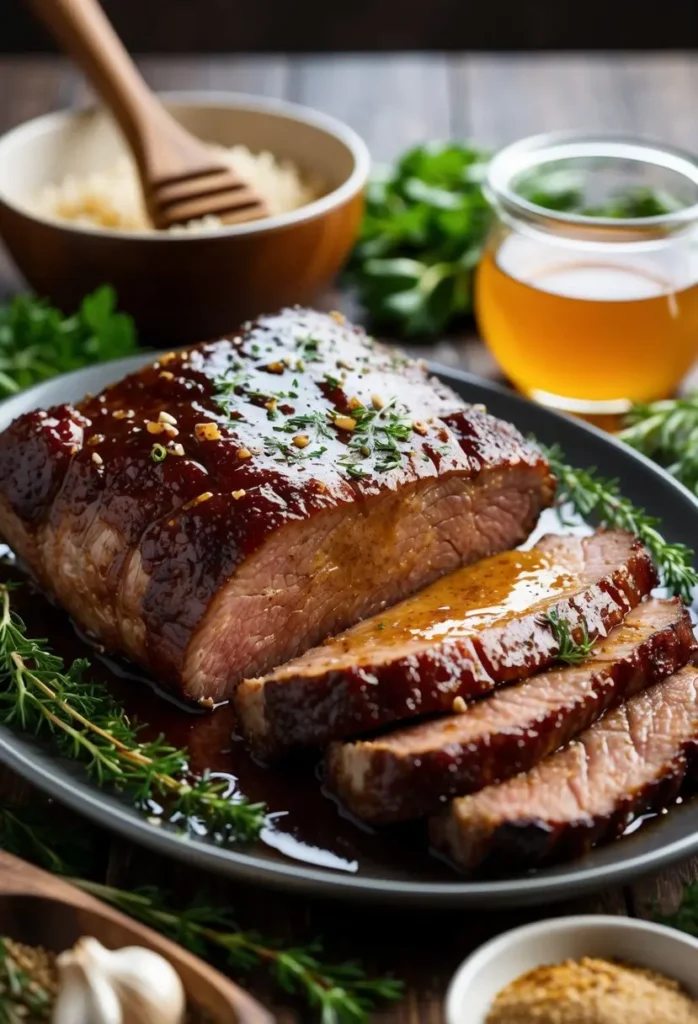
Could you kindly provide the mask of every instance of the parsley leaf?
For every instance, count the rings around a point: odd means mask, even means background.
[[[19,294],[8,304],[0,307],[0,399],[53,376],[99,362],[120,358],[137,351],[137,339],[131,317],[116,310],[116,296],[112,287],[104,285],[85,298],[76,313],[68,317],[45,301],[30,294]]]
[[[374,324],[390,328],[406,336],[437,334],[454,318],[470,313],[472,275],[493,216],[481,188],[488,154],[464,143],[428,144],[408,151],[388,172],[371,183],[360,237],[347,272]]]

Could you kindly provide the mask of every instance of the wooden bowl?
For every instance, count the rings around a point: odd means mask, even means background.
[[[25,123],[0,138],[0,233],[17,265],[34,290],[68,312],[74,310],[87,292],[106,282],[116,287],[120,307],[133,315],[143,339],[169,347],[220,336],[236,329],[242,320],[295,303],[307,303],[330,282],[348,256],[358,231],[370,161],[365,145],[350,128],[327,116],[290,103],[229,94],[178,93],[165,95],[164,102],[178,120],[201,139],[229,146],[240,142],[254,151],[268,150],[290,160],[325,184],[327,191],[320,198],[296,211],[212,232],[126,232],[82,226],[32,213],[31,200],[44,185],[59,182],[67,175],[111,169],[125,148],[113,121],[100,109],[50,114]]]
[[[29,945],[40,946],[57,953],[70,948],[84,935],[93,936],[110,950],[135,945],[149,948],[168,959],[179,975],[190,1003],[206,1013],[215,1024],[272,1024],[273,1016],[233,982],[181,947],[59,878],[4,852],[0,852],[0,935]]]

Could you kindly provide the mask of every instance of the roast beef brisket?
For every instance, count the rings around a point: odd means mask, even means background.
[[[82,626],[110,649],[124,652],[191,699],[210,701],[224,698],[242,677],[262,674],[317,642],[469,562],[521,543],[553,496],[554,482],[544,457],[512,427],[469,405],[414,363],[376,344],[338,317],[293,309],[250,325],[237,337],[167,355],[93,398],[20,417],[0,437],[0,533]]]
[[[627,619],[594,647],[592,655],[584,664],[555,668],[516,685],[508,686],[466,708],[461,714],[449,715],[373,739],[332,745],[327,753],[326,783],[358,817],[377,822],[402,820],[436,811],[448,798],[475,791],[528,769],[595,722],[606,710],[685,666],[696,646],[690,616],[679,600],[650,599],[628,614]]]
[[[619,836],[637,816],[667,807],[678,796],[685,779],[695,773],[698,744],[698,669],[689,665],[670,678],[631,698],[626,704],[610,712],[579,737],[528,772],[456,800],[430,822],[432,843],[462,868],[470,870],[487,861],[490,865],[521,869],[551,861],[578,857],[594,846]]]
[[[246,681],[237,689],[236,704],[246,739],[259,756],[272,757],[296,745],[324,745],[331,740],[356,736],[386,724],[437,711],[451,711],[457,698],[469,700],[490,691],[497,685],[529,676],[551,665],[559,650],[555,634],[544,615],[553,610],[569,622],[578,640],[585,625],[591,637],[604,636],[656,585],[656,574],[647,551],[627,533],[609,530],[589,537],[548,536],[530,551],[505,553],[449,575],[413,597],[312,650],[265,677]]]

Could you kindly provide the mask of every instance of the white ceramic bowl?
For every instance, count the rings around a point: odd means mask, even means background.
[[[698,998],[698,940],[671,928],[630,918],[596,915],[565,917],[542,921],[507,932],[479,948],[463,963],[454,976],[446,998],[446,1024],[483,1024],[497,994],[513,980],[536,967],[589,956],[607,959],[619,959],[634,965],[649,968],[679,982],[694,998]]]

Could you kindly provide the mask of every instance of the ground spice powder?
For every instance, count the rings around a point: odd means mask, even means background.
[[[556,965],[539,967],[521,976],[505,988],[497,997],[486,1020],[486,1024],[626,1024],[698,1024],[698,1003],[687,995],[675,981],[645,969],[593,958],[585,958]]]

